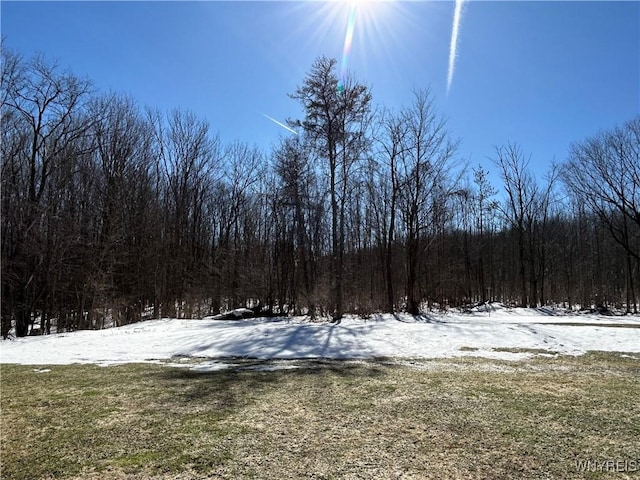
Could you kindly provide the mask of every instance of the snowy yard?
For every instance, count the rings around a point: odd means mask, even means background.
[[[624,467],[617,478],[631,478],[640,469],[637,407],[640,352],[640,318],[589,314],[556,315],[553,311],[498,308],[488,312],[431,314],[420,317],[381,315],[366,320],[350,317],[337,324],[311,323],[305,319],[155,320],[119,328],[16,339],[1,342],[3,474],[8,478],[34,479],[47,478],[129,480],[183,480],[209,478],[358,478],[377,479],[502,478],[605,478],[611,465]]]
[[[339,324],[311,323],[306,318],[223,320],[206,319],[190,320],[167,319],[148,321],[123,327],[96,331],[81,331],[47,336],[23,338],[1,343],[0,362],[7,363],[48,365],[53,364],[92,363],[104,365],[138,362],[166,362],[172,359],[188,359],[192,367],[202,369],[216,369],[224,366],[223,360],[233,358],[276,359],[326,358],[330,359],[407,358],[446,358],[468,356],[510,360],[518,360],[538,354],[560,354],[579,355],[589,351],[609,351],[640,353],[640,318],[631,316],[606,316],[595,314],[561,314],[551,310],[494,308],[470,313],[431,313],[417,318],[406,314],[378,315],[366,320],[354,317],[345,318]]]

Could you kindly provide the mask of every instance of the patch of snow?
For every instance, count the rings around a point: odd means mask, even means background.
[[[495,306],[491,311],[430,313],[415,317],[405,314],[379,314],[367,319],[349,315],[339,323],[314,323],[303,317],[285,318],[254,318],[242,320],[199,320],[169,319],[153,320],[110,329],[20,338],[0,342],[0,362],[35,365],[90,363],[104,366],[135,362],[170,364],[206,371],[227,368],[235,362],[223,359],[315,359],[429,358],[480,357],[507,360],[521,360],[539,353],[580,355],[590,350],[615,351],[640,354],[640,318],[628,316],[613,319],[596,314],[572,315],[553,315],[533,309],[511,309]]]
[[[621,354],[620,357],[625,358],[630,358],[636,360],[640,360],[640,356],[624,354]]]
[[[179,367],[188,367],[190,370],[203,373],[208,372],[214,372],[229,369],[238,365],[232,363],[218,362],[205,362],[207,361],[201,363],[192,365],[188,365],[180,364]]]

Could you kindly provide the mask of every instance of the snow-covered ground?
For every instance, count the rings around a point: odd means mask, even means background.
[[[490,310],[467,313],[427,314],[416,318],[408,315],[376,315],[369,319],[345,318],[338,324],[312,323],[303,318],[226,320],[205,319],[199,320],[162,319],[97,331],[84,331],[0,341],[0,362],[39,365],[90,363],[106,365],[134,362],[152,362],[191,358],[212,364],[231,357],[266,359],[292,359],[311,358],[360,359],[380,357],[417,358],[447,358],[463,356],[476,356],[514,360],[524,358],[538,351],[542,352],[578,355],[590,350],[628,352],[640,357],[640,317],[614,317],[595,314],[575,315],[557,315],[554,311],[526,309],[509,309],[498,307]],[[188,361],[192,367],[198,368],[198,362]]]

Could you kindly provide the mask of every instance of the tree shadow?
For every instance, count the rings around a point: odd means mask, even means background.
[[[432,314],[426,313],[422,313],[415,315],[406,314],[402,315],[397,313],[393,313],[393,318],[397,321],[404,323],[418,323],[439,324],[443,324],[448,323],[442,319]]]
[[[366,338],[375,325],[353,325],[321,323],[298,323],[266,321],[250,321],[252,328],[246,328],[223,324],[218,326],[212,334],[203,334],[202,330],[180,339],[184,346],[178,349],[177,355],[188,357],[231,358],[252,358],[257,359],[294,358],[370,358],[376,353],[367,348]]]
[[[260,401],[265,396],[284,385],[299,381],[301,389],[311,383],[321,391],[334,383],[336,378],[350,383],[369,378],[379,378],[387,375],[387,368],[374,361],[355,362],[346,360],[316,358],[312,359],[288,360],[230,359],[231,366],[223,370],[201,372],[179,367],[166,367],[153,373],[154,381],[161,385],[163,391],[174,392],[166,399],[170,405],[198,409],[214,410],[223,417],[243,407]]]

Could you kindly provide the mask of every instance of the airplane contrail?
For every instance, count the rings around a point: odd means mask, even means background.
[[[447,83],[447,95],[451,87],[454,72],[457,49],[458,36],[462,11],[462,7],[465,0],[455,0],[455,6],[453,22],[450,49],[448,70]]]
[[[298,135],[298,132],[297,132],[286,125],[273,118],[268,115],[264,113],[262,113],[263,115],[264,116],[273,122],[292,133]]]

